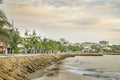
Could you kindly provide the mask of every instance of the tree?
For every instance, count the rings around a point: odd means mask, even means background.
[[[61,50],[60,49],[61,43],[53,40],[48,40],[47,46],[47,50],[51,52],[52,53],[58,53],[56,52]]]
[[[10,27],[11,25],[2,11],[0,11],[0,39],[2,42],[9,43],[10,39],[9,30],[5,28],[5,26]]]
[[[40,47],[40,44],[41,42],[37,36],[32,36],[34,35],[27,37],[29,38],[25,38],[21,41],[24,42],[21,44],[23,44],[25,49],[25,53],[29,53],[27,52],[33,53],[37,53],[35,52],[39,51]]]
[[[42,52],[47,53],[45,52],[53,53],[57,53],[57,51],[61,51],[62,47],[62,44],[60,42],[49,39],[44,38],[41,42],[40,47],[42,51]]]
[[[28,53],[29,45],[30,47],[29,40],[28,38],[24,38],[26,39],[22,39],[22,43],[24,47],[24,51],[26,55]]]
[[[62,38],[60,38],[60,42],[63,44],[67,44],[67,43],[66,39]]]
[[[35,37],[36,33],[36,32],[37,31],[33,30],[33,34]]]
[[[9,33],[10,33],[8,28],[7,30],[5,27],[6,26],[7,27],[11,27],[11,25],[2,11],[0,11],[0,42],[2,42],[6,45],[5,48],[5,54],[7,54],[7,45],[10,43],[11,39]]]
[[[112,52],[119,53],[120,51],[120,45],[111,45],[110,47],[112,50]]]
[[[46,53],[46,51],[48,47],[47,48],[48,41],[49,40],[45,38],[41,41],[41,45],[40,46],[43,53]]]
[[[28,30],[26,28],[25,35],[26,37],[28,34]]]
[[[36,53],[36,50],[39,49],[39,41],[37,36],[31,36],[29,41],[31,52],[32,53]]]
[[[21,38],[18,31],[15,31],[11,30],[10,33],[11,37],[10,35],[11,39],[10,46],[11,47],[13,51],[12,52],[18,53],[19,52],[18,45],[20,42],[21,44]]]
[[[94,49],[96,53],[100,52],[101,50],[101,46],[97,45],[93,45],[92,44],[91,49]]]

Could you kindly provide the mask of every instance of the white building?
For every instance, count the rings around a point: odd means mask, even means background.
[[[87,42],[83,42],[85,43],[81,43],[81,46],[86,49],[91,49],[92,44],[93,45],[96,45],[98,43]]]

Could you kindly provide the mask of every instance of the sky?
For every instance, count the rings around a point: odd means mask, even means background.
[[[21,35],[23,36],[26,29],[27,29],[31,32],[33,31],[31,30],[36,30],[37,34],[41,35],[41,36],[56,40],[59,40],[60,38],[64,38],[69,41],[72,42],[98,42],[102,40],[105,40],[110,41],[111,44],[120,44],[120,0],[3,0],[3,4],[0,4],[0,9],[3,10],[9,20],[10,21],[14,20],[14,26],[19,30]]]

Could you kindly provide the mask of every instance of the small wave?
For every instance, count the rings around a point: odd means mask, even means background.
[[[95,69],[89,69],[81,68],[73,66],[66,65],[64,66],[70,68],[68,71],[73,73],[82,75],[87,76],[95,77],[98,78],[102,78],[106,80],[120,80],[120,76],[119,78],[120,74],[120,72],[110,71],[103,71]]]
[[[84,70],[86,69],[82,68],[77,67],[68,65],[64,65],[65,67],[77,70]]]

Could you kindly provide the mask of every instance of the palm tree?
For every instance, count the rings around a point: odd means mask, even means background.
[[[21,38],[18,31],[11,31],[10,34],[12,36],[10,36],[12,40],[10,42],[10,44],[9,44],[13,51],[14,54],[14,52],[17,53],[19,52],[18,44],[21,43]]]
[[[37,37],[33,36],[31,36],[29,41],[31,53],[35,53],[36,51],[36,49],[38,45],[37,46],[38,42]]]
[[[35,36],[31,36],[28,38],[23,39],[22,44],[23,44],[25,49],[25,53],[27,54],[27,52],[36,53],[37,53],[37,52],[40,48],[40,42],[42,42],[38,39],[39,38]]]
[[[12,26],[11,25],[7,19],[5,15],[1,10],[0,12],[0,41],[5,43],[7,45],[10,41],[11,40],[9,34],[10,30],[5,28],[5,26],[8,27]]]
[[[8,37],[9,39],[9,30],[4,28],[6,27],[4,26],[10,27],[11,25],[2,11],[0,11],[0,37],[1,41],[8,42],[9,41]]]
[[[28,53],[29,45],[30,47],[29,40],[30,39],[22,39],[22,43],[24,47],[24,51],[26,55]]]
[[[12,26],[11,25],[8,20],[4,13],[1,11],[0,12],[0,27],[4,27],[4,25],[8,26]]]
[[[48,39],[44,38],[41,42],[40,48],[41,46],[41,51],[44,53],[46,53],[46,49],[47,51],[46,47],[47,49]]]
[[[34,46],[34,52],[38,53],[38,51],[39,51],[41,46],[39,45],[41,45],[41,41],[37,38],[36,37],[33,43],[34,44],[33,48]]]

